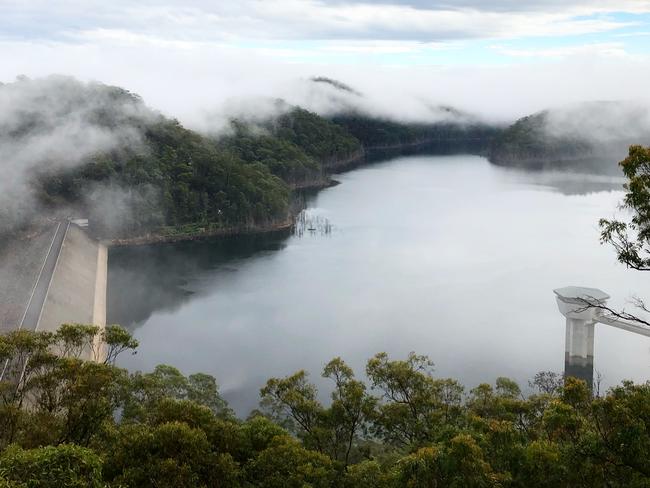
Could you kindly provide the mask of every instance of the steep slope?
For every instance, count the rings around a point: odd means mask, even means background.
[[[283,104],[283,111],[277,116],[253,123],[236,120],[231,121],[232,134],[221,138],[217,141],[221,147],[232,152],[248,163],[256,162],[266,165],[273,174],[281,178],[293,188],[327,185],[327,176],[332,170],[351,161],[358,160],[363,157],[363,148],[360,142],[343,128],[313,113],[298,107],[293,107]]]
[[[0,95],[14,100],[15,110],[9,115],[5,114],[0,127],[4,167],[23,188],[25,195],[20,197],[20,214],[23,221],[40,214],[82,213],[92,218],[102,235],[136,235],[158,230],[163,227],[191,225],[199,227],[226,228],[266,224],[287,218],[289,192],[286,184],[262,164],[246,164],[231,153],[222,151],[210,140],[147,108],[140,98],[122,89],[99,84],[85,84],[70,78],[57,77],[33,81],[25,79],[0,87]],[[17,213],[11,210],[5,220]]]
[[[233,119],[228,135],[208,137],[188,129],[147,107],[140,97],[120,88],[63,77],[51,77],[37,80],[22,79],[0,86],[0,100],[7,109],[0,116],[0,158],[6,178],[0,182],[0,225],[5,232],[17,225],[48,218],[73,215],[89,217],[98,236],[109,238],[141,238],[153,240],[168,237],[223,234],[251,230],[269,230],[290,224],[291,189],[326,186],[330,174],[346,165],[362,161],[367,150],[427,146],[429,152],[481,151],[498,130],[448,107],[434,107],[436,123],[405,123],[377,117],[349,109],[328,117],[276,100],[276,115],[257,120]],[[360,98],[351,88],[326,78],[313,82]]]
[[[348,112],[332,117],[332,121],[344,128],[362,142],[366,149],[377,149],[396,148],[408,146],[429,145],[432,152],[436,152],[436,146],[444,152],[446,148],[478,152],[484,151],[500,129],[477,121],[471,122],[458,122],[451,120],[427,123],[407,123],[371,116],[357,112]]]

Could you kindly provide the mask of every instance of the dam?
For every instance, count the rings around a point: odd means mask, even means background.
[[[82,220],[67,220],[49,222],[0,243],[0,334],[16,330],[44,331],[55,332],[62,323],[94,324],[102,328],[106,326],[106,304],[108,253],[106,246],[91,237],[86,230],[87,223]]]

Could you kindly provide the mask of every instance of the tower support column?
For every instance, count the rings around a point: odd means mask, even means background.
[[[601,290],[593,288],[570,286],[554,290],[557,305],[559,310],[566,319],[565,352],[565,377],[571,376],[585,381],[588,387],[592,388],[594,373],[593,369],[594,347],[594,327],[599,318],[598,310],[611,297]]]
[[[566,317],[566,324],[565,355],[565,375],[574,377],[584,380],[589,387],[593,384],[593,365],[594,343],[594,322],[581,319],[573,319]]]

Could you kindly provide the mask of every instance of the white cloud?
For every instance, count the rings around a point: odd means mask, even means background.
[[[556,53],[546,61],[504,65],[457,65],[388,66],[380,64],[324,64],[301,58],[272,56],[262,50],[246,49],[215,43],[196,43],[190,50],[184,45],[169,44],[161,48],[155,41],[132,39],[122,45],[110,39],[94,39],[83,43],[49,42],[0,42],[0,80],[9,81],[21,73],[34,77],[57,73],[71,74],[85,80],[97,80],[122,86],[143,96],[148,104],[195,127],[204,128],[205,112],[212,112],[230,99],[278,96],[295,103],[312,103],[314,108],[322,109],[319,99],[308,95],[298,80],[321,74],[336,78],[365,93],[367,101],[378,111],[404,117],[422,115],[422,100],[454,105],[469,111],[500,119],[510,119],[553,105],[583,100],[631,98],[648,98],[647,81],[650,77],[650,59],[607,54],[619,48],[614,45],[575,49],[573,53]]]
[[[259,39],[358,39],[438,41],[459,39],[498,38],[580,34],[609,31],[628,24],[602,15],[613,12],[640,13],[650,12],[650,1],[643,0],[595,1],[572,0],[566,1],[526,2],[507,0],[488,2],[469,1],[425,2],[328,2],[313,0],[263,0],[162,2],[152,1],[135,3],[124,0],[110,2],[69,0],[31,0],[19,2],[4,0],[0,25],[6,27],[3,31],[18,37],[54,37],[73,30],[85,31],[114,29],[177,40],[212,41],[225,41]]]
[[[367,94],[367,99],[378,111],[403,116],[421,116],[422,100],[455,105],[497,118],[513,118],[549,105],[578,100],[648,97],[646,81],[650,76],[648,57],[628,54],[624,40],[602,35],[600,41],[549,48],[534,40],[520,41],[535,36],[559,36],[611,31],[631,23],[629,16],[622,20],[611,12],[649,13],[650,0],[556,0],[523,2],[519,0],[399,1],[374,2],[298,0],[256,0],[224,1],[190,0],[185,2],[70,0],[0,0],[0,80],[8,81],[21,73],[36,77],[58,72],[119,85],[141,94],[150,105],[195,126],[202,127],[203,115],[233,98],[277,96],[323,108],[323,100],[306,92],[298,80],[319,74],[341,79]],[[494,57],[502,57],[501,65],[488,64],[489,48],[475,54],[468,60],[463,58],[475,39],[492,39]]]
[[[591,55],[613,57],[629,57],[633,56],[627,52],[623,43],[611,43],[595,43],[580,45],[563,46],[551,48],[523,49],[514,48],[498,45],[492,46],[495,50],[504,55],[521,58],[547,58],[562,59],[570,57],[585,55]]]

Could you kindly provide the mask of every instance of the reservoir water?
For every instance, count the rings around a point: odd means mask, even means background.
[[[122,366],[149,371],[158,363],[173,364],[187,374],[203,371],[216,376],[224,396],[241,416],[257,406],[259,388],[271,376],[283,376],[305,368],[318,384],[323,364],[339,355],[361,375],[367,359],[382,350],[399,359],[412,351],[429,356],[435,363],[436,375],[460,379],[468,388],[507,375],[523,385],[540,370],[562,371],[564,358],[564,320],[557,310],[552,289],[568,285],[599,287],[610,294],[614,306],[625,306],[633,295],[648,296],[647,276],[617,264],[612,249],[599,244],[598,218],[613,216],[623,195],[620,178],[562,173],[526,172],[498,168],[477,156],[412,156],[376,163],[334,177],[341,183],[309,198],[302,226],[292,234],[112,250],[109,265],[109,320],[130,327],[141,344],[137,355],[122,358]],[[595,368],[608,386],[627,378],[642,382],[650,377],[650,339],[598,324],[595,342]]]

